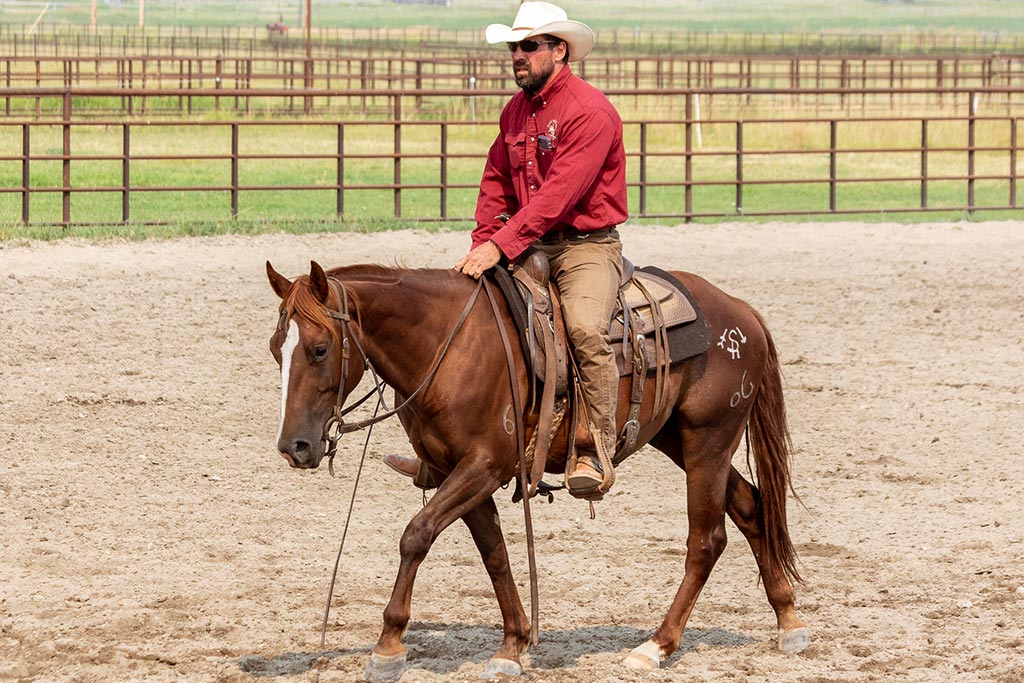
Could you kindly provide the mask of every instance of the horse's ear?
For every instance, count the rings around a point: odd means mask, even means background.
[[[311,290],[320,302],[326,305],[329,295],[329,287],[327,277],[323,268],[315,261],[311,261],[309,280]]]
[[[267,274],[271,287],[280,298],[285,299],[293,283],[284,276],[276,271],[268,260],[266,263],[266,268]]]

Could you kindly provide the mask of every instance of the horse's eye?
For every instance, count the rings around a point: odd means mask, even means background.
[[[316,347],[314,351],[314,361],[323,361],[327,357],[327,353],[328,349],[326,345],[322,345]]]

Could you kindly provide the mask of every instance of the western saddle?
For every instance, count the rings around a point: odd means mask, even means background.
[[[601,462],[605,477],[600,488],[602,496],[614,483],[614,466],[638,449],[639,416],[647,377],[654,374],[654,415],[661,415],[668,399],[668,370],[672,363],[707,348],[707,331],[703,316],[680,284],[654,273],[635,269],[630,261],[623,259],[623,273],[619,295],[620,306],[610,321],[609,332],[621,376],[629,376],[631,384],[628,414],[609,462]],[[530,471],[529,497],[535,496],[540,485],[552,439],[567,413],[570,420],[567,472],[574,466],[576,440],[589,438],[589,428],[578,426],[581,401],[557,290],[550,280],[547,258],[534,251],[509,271],[499,267],[492,271],[509,304],[516,322],[531,378],[530,410],[539,402],[538,424],[526,453],[526,466]],[[696,321],[702,323],[701,339],[673,357],[670,333]]]

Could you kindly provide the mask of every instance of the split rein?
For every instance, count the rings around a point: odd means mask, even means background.
[[[329,285],[339,303],[339,310],[327,309],[327,314],[341,323],[342,366],[334,412],[324,425],[323,439],[327,444],[326,456],[330,473],[334,475],[333,462],[338,442],[343,434],[361,430],[392,417],[408,405],[434,378],[453,341],[468,317],[477,299],[484,282],[481,277],[447,340],[438,351],[431,369],[417,388],[399,405],[383,414],[354,423],[344,423],[344,416],[359,406],[376,393],[379,397],[379,405],[384,402],[383,387],[385,383],[378,376],[358,336],[352,333],[348,291],[338,278],[328,277]],[[347,380],[351,352],[349,342],[350,338],[364,361],[365,368],[371,372],[374,379],[374,388],[353,404],[344,409],[343,402],[345,398],[344,387]]]
[[[359,480],[373,425],[389,418],[402,410],[431,383],[456,336],[468,318],[479,296],[481,289],[485,290],[501,336],[506,355],[516,417],[517,447],[520,463],[520,484],[525,492],[529,490],[526,470],[523,419],[522,413],[523,403],[517,388],[511,345],[501,320],[494,297],[482,274],[446,341],[437,352],[432,367],[418,387],[399,405],[383,414],[354,423],[344,423],[344,416],[362,404],[374,394],[378,395],[378,408],[384,403],[383,382],[379,377],[357,335],[350,329],[352,321],[349,311],[349,294],[343,283],[336,278],[328,277],[328,284],[339,304],[339,310],[327,309],[328,316],[339,321],[341,327],[342,365],[336,401],[332,416],[325,423],[323,437],[327,445],[328,468],[330,473],[334,477],[333,461],[341,435],[369,427],[353,488],[350,504],[328,592],[321,633],[321,646],[325,646],[326,632],[337,574],[354,506]],[[349,338],[363,359],[365,368],[371,372],[374,380],[374,388],[347,408],[343,407],[351,353]],[[529,568],[530,572],[532,637],[535,645],[539,635],[539,594],[531,512],[528,493],[523,498]]]

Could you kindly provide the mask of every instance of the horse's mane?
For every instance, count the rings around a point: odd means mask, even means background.
[[[333,336],[337,334],[328,311],[311,291],[308,274],[296,277],[286,297],[282,302],[279,309],[282,314],[287,312],[289,316],[297,316],[330,331]],[[374,264],[359,264],[333,268],[325,272],[330,277],[335,278],[346,284],[367,283],[386,285],[399,285],[407,275],[423,272],[418,270],[400,267],[391,267]]]
[[[326,308],[316,297],[312,292],[308,275],[300,275],[295,280],[287,295],[282,301],[279,308],[282,315],[286,314],[290,317],[300,317],[319,327],[327,329],[333,337],[337,335],[333,324]]]
[[[383,284],[398,284],[410,269],[399,267],[392,267],[376,264],[358,264],[334,268],[327,270],[327,275],[343,281],[366,281],[379,282]]]

